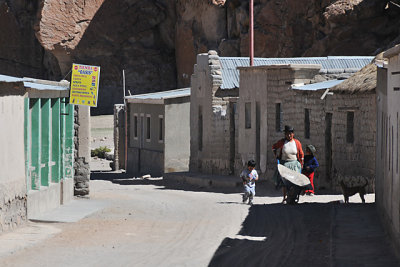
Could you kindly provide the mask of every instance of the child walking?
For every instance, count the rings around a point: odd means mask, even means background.
[[[240,175],[241,180],[242,179],[244,187],[243,199],[242,200],[244,204],[248,199],[248,204],[251,205],[253,204],[253,198],[255,195],[255,183],[258,179],[258,174],[256,170],[255,171],[256,162],[253,160],[249,160],[247,166],[247,168],[242,171]]]
[[[319,167],[319,164],[317,160],[314,155],[316,151],[315,147],[312,145],[307,145],[306,150],[306,154],[304,159],[304,163],[302,173],[307,176],[310,180],[311,186],[312,186],[312,190],[306,190],[306,194],[309,195],[313,196],[315,192],[314,191],[314,185],[313,181],[314,177],[314,172],[317,167]]]

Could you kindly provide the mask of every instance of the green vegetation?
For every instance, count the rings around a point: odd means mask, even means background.
[[[96,157],[97,156],[99,158],[105,158],[105,154],[106,152],[110,152],[112,150],[110,149],[105,146],[100,146],[100,147],[93,150],[91,150],[91,155],[92,157]]]

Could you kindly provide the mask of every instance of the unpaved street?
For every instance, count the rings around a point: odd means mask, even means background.
[[[44,224],[36,223],[39,227],[47,227],[52,230],[52,234],[27,247],[13,251],[1,257],[0,266],[200,266],[380,266],[398,266],[396,259],[376,216],[374,204],[355,204],[345,205],[337,202],[343,197],[339,195],[326,195],[310,197],[302,197],[302,203],[294,206],[280,204],[281,198],[279,192],[260,187],[253,207],[241,203],[240,188],[224,189],[198,188],[156,179],[150,180],[127,178],[122,174],[99,173],[93,173],[90,200],[107,202],[105,208],[75,223]],[[359,203],[359,196],[354,196],[349,201]],[[367,195],[367,202],[374,201],[373,195]]]

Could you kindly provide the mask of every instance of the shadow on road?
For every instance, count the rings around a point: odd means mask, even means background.
[[[159,186],[158,190],[178,190],[198,192],[208,192],[228,194],[232,194],[241,193],[243,190],[242,186],[223,187],[209,186],[201,186],[188,184],[188,183],[171,180],[167,180],[160,178],[153,178],[147,179],[132,177],[132,175],[124,173],[108,171],[95,171],[91,173],[90,180],[100,180],[109,181],[116,184],[123,185],[152,185]],[[275,190],[272,185],[267,182],[257,183],[256,192],[256,196],[281,196],[282,194],[281,190]]]
[[[209,266],[399,266],[399,262],[394,253],[389,240],[382,227],[374,204],[339,204],[335,202],[329,203],[306,203],[295,205],[272,204],[258,205],[252,205],[237,238],[225,238],[213,256]]]

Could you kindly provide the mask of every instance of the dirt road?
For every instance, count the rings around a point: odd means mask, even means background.
[[[125,177],[123,173],[110,173],[109,162],[100,158],[91,162],[92,174],[90,188],[90,200],[108,203],[105,208],[75,223],[30,223],[10,238],[27,240],[22,247],[5,248],[0,239],[0,266],[69,266],[117,267],[122,266],[352,266],[400,266],[396,259],[378,220],[374,205],[374,195],[367,195],[367,204],[362,205],[358,196],[351,197],[350,202],[358,204],[345,205],[337,203],[342,199],[342,195],[317,195],[313,197],[301,197],[301,205],[291,206],[281,204],[280,192],[261,186],[257,186],[257,195],[254,201],[255,205],[250,207],[241,203],[240,188],[221,189],[211,188],[199,188],[161,180],[147,180]],[[92,118],[92,149],[103,145],[113,149],[112,134],[112,116],[98,116]]]
[[[0,259],[0,266],[209,266],[292,266],[296,265],[309,266],[399,266],[378,221],[373,204],[355,204],[345,205],[336,203],[342,196],[326,196],[303,197],[301,205],[291,206],[280,204],[279,192],[259,189],[254,206],[250,207],[241,203],[240,188],[226,190],[209,189],[207,193],[201,188],[189,187],[175,183],[167,183],[162,180],[145,180],[130,178],[124,178],[122,174],[96,173],[92,178],[90,199],[108,202],[108,206],[102,210],[87,217],[76,223],[48,224],[38,224],[42,227],[55,228],[59,230],[33,245],[4,256]],[[373,195],[367,195],[367,202],[373,201]],[[360,201],[354,196],[350,201]]]

